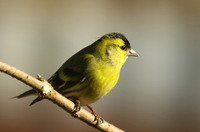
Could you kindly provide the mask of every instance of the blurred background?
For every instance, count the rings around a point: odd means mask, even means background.
[[[119,32],[124,34],[130,42],[133,48],[141,56],[138,58],[130,57],[122,68],[120,79],[116,87],[105,97],[92,105],[99,114],[107,121],[126,131],[135,132],[200,132],[200,1],[196,0],[151,0],[147,1],[143,0],[103,0],[99,1],[87,0],[83,1],[79,0],[75,1],[71,0],[0,0],[0,60],[26,72],[33,76],[40,74],[47,79],[72,55],[84,47],[92,43],[103,35],[110,32]],[[19,131],[24,132],[28,132],[84,131],[92,131],[97,132],[97,130],[74,118],[51,102],[44,100],[30,107],[29,104],[36,97],[28,97],[20,100],[11,98],[31,88],[5,74],[0,73],[0,127],[2,132],[14,132]]]

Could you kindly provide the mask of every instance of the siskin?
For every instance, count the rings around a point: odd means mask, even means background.
[[[103,36],[92,44],[88,46],[81,50],[66,61],[48,80],[48,81],[54,88],[57,91],[75,103],[75,112],[79,111],[81,106],[87,106],[91,110],[95,117],[95,120],[99,121],[100,118],[103,123],[103,119],[98,116],[94,109],[89,106],[89,104],[93,103],[100,99],[108,93],[115,86],[118,81],[120,75],[120,71],[128,56],[133,56],[138,57],[138,54],[132,49],[128,40],[123,34],[114,32],[115,33],[110,33]],[[17,98],[25,97],[31,95],[37,95],[36,91],[32,89],[21,94]],[[42,100],[42,97],[37,97],[30,105]]]

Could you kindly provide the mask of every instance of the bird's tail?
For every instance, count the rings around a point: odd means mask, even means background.
[[[34,89],[30,89],[32,90],[29,90],[13,98],[18,98],[18,99],[32,95],[36,95],[37,93]],[[37,97],[36,99],[32,101],[30,105],[32,105],[36,103],[37,102],[41,101],[43,99],[41,97]]]

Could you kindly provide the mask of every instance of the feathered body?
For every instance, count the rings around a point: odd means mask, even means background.
[[[69,99],[73,101],[77,98],[79,100],[81,105],[85,105],[90,104],[95,102],[104,96],[115,86],[118,81],[120,73],[121,68],[126,60],[128,56],[139,56],[131,49],[130,44],[126,38],[122,34],[118,33],[111,33],[105,35],[95,42],[87,47],[86,47],[74,55],[65,62],[52,77],[49,78],[48,81],[57,91]],[[32,94],[37,93],[33,90],[30,90],[16,97],[20,98]],[[34,100],[31,104],[33,104],[41,100],[39,96],[38,98]]]

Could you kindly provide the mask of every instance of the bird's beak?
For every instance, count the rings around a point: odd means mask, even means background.
[[[129,56],[139,57],[139,55],[132,49],[130,49],[127,54]]]

